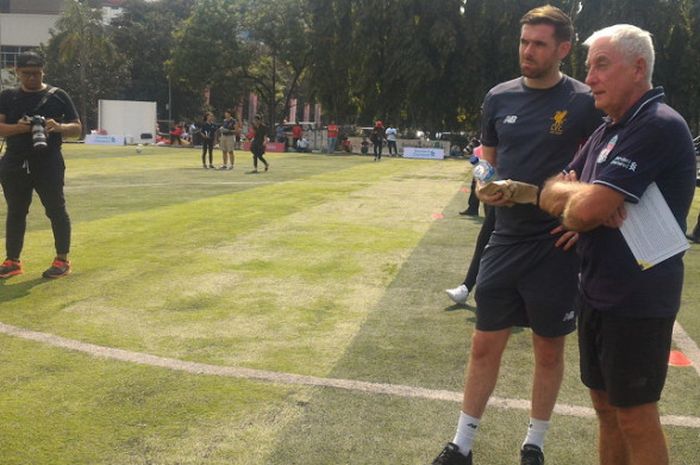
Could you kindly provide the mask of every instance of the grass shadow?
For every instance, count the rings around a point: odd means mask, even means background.
[[[44,284],[49,282],[49,280],[39,277],[28,281],[24,281],[16,284],[11,284],[11,282],[7,280],[0,280],[0,288],[2,291],[0,294],[0,303],[7,302],[27,296],[33,288],[39,285]]]

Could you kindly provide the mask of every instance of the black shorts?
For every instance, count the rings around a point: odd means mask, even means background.
[[[476,313],[477,317],[476,328],[483,331],[496,331],[516,326],[531,327],[534,333],[543,337],[558,337],[574,332],[576,325],[576,313],[574,301],[577,294],[579,261],[574,251],[564,251],[554,246],[555,238],[502,245],[488,244],[483,253],[477,278],[475,298],[477,305]]]
[[[585,304],[581,304],[579,320],[579,344],[581,380],[590,389],[605,391],[611,405],[618,407],[630,407],[658,401],[665,383],[675,317],[651,318],[633,318],[614,315],[609,312],[599,311]]]

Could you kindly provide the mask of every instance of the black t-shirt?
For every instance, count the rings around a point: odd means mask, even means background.
[[[252,141],[251,146],[257,148],[257,149],[264,148],[264,141],[267,134],[267,128],[263,123],[261,125],[254,129],[254,136]]]
[[[36,109],[36,114],[64,123],[79,120],[79,116],[71,99],[67,93],[61,89],[57,89],[38,110],[36,108],[44,96],[52,86],[47,86],[44,90],[37,92],[27,92],[20,89],[8,89],[0,93],[0,114],[5,115],[5,124],[16,124],[24,115],[33,116]],[[24,161],[33,154],[31,132],[7,137],[5,157],[7,161]],[[48,147],[44,156],[48,154],[59,155],[62,142],[62,136],[59,132],[49,133],[47,140]]]
[[[215,134],[219,127],[216,123],[204,122],[201,128],[201,133],[202,137],[208,141],[213,141]]]
[[[481,140],[484,145],[496,148],[498,178],[516,180],[540,186],[550,177],[560,172],[573,158],[577,149],[602,121],[601,115],[595,108],[589,87],[565,75],[554,87],[546,89],[527,88],[522,77],[498,85],[489,91],[484,100]],[[491,241],[504,244],[539,239],[551,239],[550,231],[559,224],[558,220],[533,205],[517,204],[511,207],[496,207],[496,225]]]
[[[575,170],[581,181],[603,185],[624,194],[626,202],[637,203],[651,182],[656,183],[681,229],[685,231],[686,219],[695,189],[695,157],[691,134],[683,118],[674,110],[663,102],[663,89],[657,88],[648,92],[616,123],[608,122],[596,130],[569,168]],[[598,227],[580,235],[577,250],[582,259],[581,284],[583,298],[596,309],[632,317],[666,317],[675,315],[679,308],[683,279],[682,253],[668,259],[642,272],[618,228]]]

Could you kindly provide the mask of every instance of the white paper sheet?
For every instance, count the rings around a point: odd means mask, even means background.
[[[622,234],[630,249],[642,270],[646,270],[663,261],[688,249],[689,245],[684,233],[678,224],[656,183],[651,183],[637,204],[625,203],[627,215],[625,220],[620,228]]]

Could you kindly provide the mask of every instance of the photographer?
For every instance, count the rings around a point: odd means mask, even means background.
[[[81,123],[73,103],[65,91],[43,83],[43,58],[35,52],[24,52],[17,57],[16,72],[21,87],[15,89],[9,89],[0,93],[0,136],[5,137],[7,146],[4,156],[0,160],[0,179],[7,205],[6,238],[6,259],[0,267],[0,278],[6,278],[23,273],[20,256],[23,245],[28,213],[33,191],[37,192],[51,224],[55,242],[56,256],[52,264],[42,275],[46,278],[60,278],[71,272],[68,257],[70,247],[71,227],[63,190],[65,166],[61,151],[63,136],[78,136],[81,132]]]

